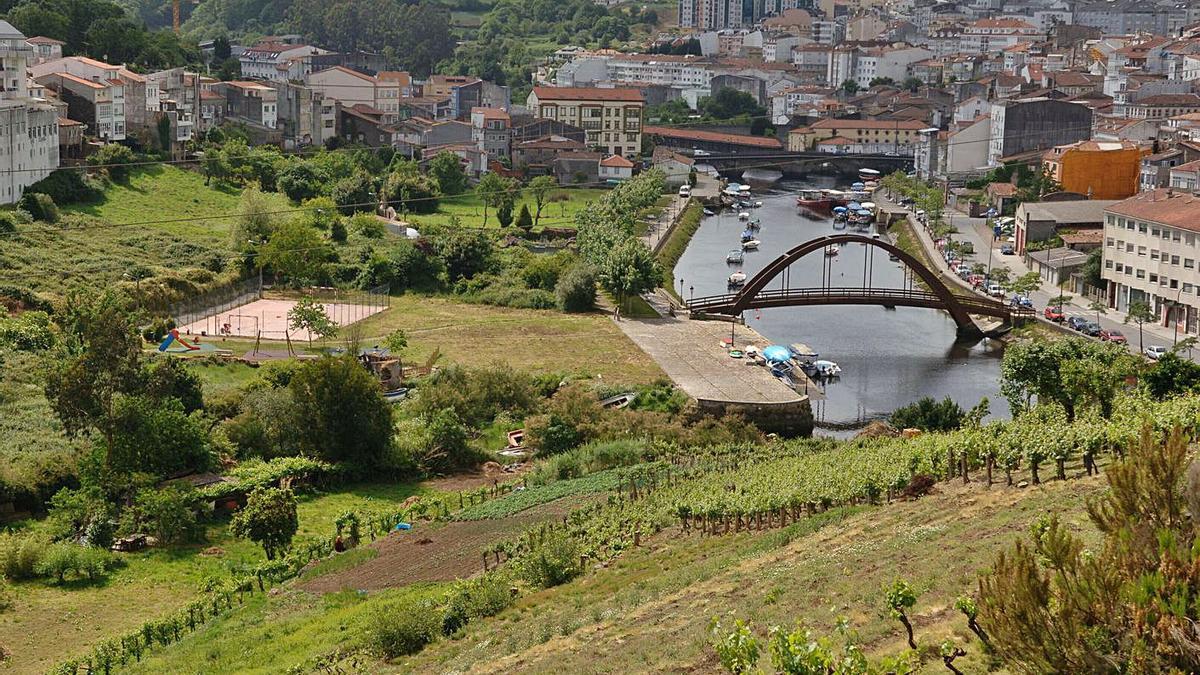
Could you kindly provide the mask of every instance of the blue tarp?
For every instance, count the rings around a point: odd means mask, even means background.
[[[767,361],[776,362],[781,362],[789,360],[791,356],[790,350],[786,347],[781,345],[771,345],[766,347],[761,351],[762,355]]]

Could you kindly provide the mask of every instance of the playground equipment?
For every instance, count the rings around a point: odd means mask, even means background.
[[[177,329],[171,329],[163,341],[158,347],[158,351],[165,352],[169,350],[173,344],[178,343],[179,346],[183,348],[182,351],[199,351],[203,348],[197,344],[191,344],[181,338]],[[181,351],[177,349],[174,351]]]

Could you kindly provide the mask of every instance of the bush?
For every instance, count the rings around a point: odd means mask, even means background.
[[[13,581],[31,579],[38,575],[37,568],[48,545],[49,541],[44,537],[36,535],[19,535],[6,533],[0,535],[0,571],[6,579]]]
[[[48,176],[28,187],[26,191],[47,194],[58,204],[67,204],[89,202],[97,200],[103,195],[103,191],[96,186],[94,180],[90,179],[81,171],[70,169],[61,169],[53,172]]]
[[[442,623],[442,632],[446,635],[452,635],[472,620],[494,616],[512,604],[514,597],[513,590],[507,581],[498,574],[492,573],[473,579],[460,582],[447,594]]]
[[[543,425],[538,426],[536,433],[537,450],[540,455],[556,455],[576,447],[582,442],[583,436],[576,424],[556,414],[550,414]]]
[[[555,293],[558,309],[567,312],[586,312],[594,309],[597,289],[596,275],[592,267],[580,262],[561,275],[555,286]]]
[[[199,533],[196,515],[192,507],[197,496],[194,490],[175,488],[168,488],[163,490],[144,489],[138,492],[131,507],[127,508],[122,516],[122,532],[126,534],[143,533],[152,535],[164,543],[171,543],[194,540]]]
[[[465,299],[481,304],[522,309],[553,309],[556,305],[556,300],[554,295],[545,290],[520,288],[498,283],[487,287],[481,291],[467,296]]]
[[[330,227],[330,239],[337,243],[344,243],[347,239],[348,234],[346,226],[340,218],[333,221]]]
[[[931,397],[926,396],[914,403],[897,409],[890,417],[891,424],[898,429],[915,428],[925,431],[951,431],[959,428],[964,420],[965,414],[961,407],[948,396],[940,403]]]
[[[548,588],[568,582],[582,572],[580,561],[580,548],[578,543],[564,532],[554,531],[535,549],[520,559],[520,570],[522,578],[532,585],[542,588]]]
[[[372,215],[363,213],[357,213],[350,218],[350,229],[366,239],[382,239],[386,233],[386,227],[382,221]]]
[[[441,630],[441,617],[432,603],[427,600],[416,601],[409,600],[386,604],[371,613],[367,628],[366,642],[371,649],[387,659],[416,653],[432,641]]]
[[[418,410],[430,417],[444,409],[451,409],[463,423],[472,428],[479,429],[489,426],[500,412],[507,411],[519,417],[532,412],[539,402],[531,375],[517,371],[506,365],[469,369],[454,365],[438,370],[421,389],[417,404]]]
[[[92,166],[101,166],[114,182],[125,182],[130,174],[130,165],[136,160],[131,148],[115,143],[107,143],[99,150],[88,157],[88,164]]]
[[[39,352],[49,350],[55,343],[55,337],[48,314],[40,311],[29,311],[13,317],[0,318],[0,345],[6,345],[16,350]]]
[[[57,223],[60,216],[57,206],[52,198],[46,194],[26,191],[19,203],[20,208],[26,211],[36,220],[51,223]]]
[[[330,195],[344,215],[349,215],[359,212],[372,213],[377,202],[374,186],[374,182],[370,175],[361,170],[336,182],[331,188]]]
[[[7,234],[13,233],[17,230],[18,219],[16,214],[10,211],[2,211],[0,214],[0,233]]]

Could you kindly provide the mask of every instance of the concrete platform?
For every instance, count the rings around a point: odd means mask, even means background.
[[[721,342],[729,338],[731,324],[719,321],[695,321],[680,317],[668,317],[654,319],[623,319],[616,322],[623,332],[657,362],[673,381],[690,396],[698,400],[760,404],[797,403],[808,397],[794,391],[773,376],[765,367],[749,364],[746,360],[729,358]],[[740,349],[752,343],[761,348],[771,344],[749,328],[739,325],[734,329],[736,344]],[[810,386],[810,392],[817,393],[816,386]]]

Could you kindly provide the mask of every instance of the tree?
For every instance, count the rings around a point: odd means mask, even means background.
[[[531,231],[533,227],[533,220],[528,208],[528,204],[522,204],[522,206],[516,221],[516,226],[527,233]]]
[[[503,228],[507,228],[512,224],[513,220],[513,212],[512,214],[513,205],[511,200],[505,198],[499,205],[497,209],[497,219],[502,229]]]
[[[858,92],[860,88],[856,80],[851,79],[847,79],[840,84],[840,89],[847,95],[852,96]]]
[[[1103,302],[1094,300],[1089,305],[1089,310],[1096,312],[1096,323],[1099,324],[1101,314],[1106,314],[1108,309],[1106,304]]]
[[[390,355],[396,358],[401,371],[401,380],[403,377],[403,368],[401,360],[403,354],[409,345],[406,333],[401,329],[395,329],[384,340],[384,345],[387,349]]]
[[[1028,410],[1034,396],[1040,402],[1054,401],[1063,404],[1069,420],[1073,420],[1077,392],[1064,387],[1061,369],[1065,362],[1081,356],[1087,343],[1077,337],[1059,340],[1037,340],[1012,346],[1006,350],[1001,367],[1001,393],[1006,397],[1015,416]]]
[[[871,79],[869,83],[869,88],[873,88],[877,86],[894,86],[895,82],[893,78],[884,76],[886,77],[876,77]]]
[[[1110,343],[1090,343],[1080,358],[1075,358],[1065,362],[1061,367],[1063,386],[1075,400],[1090,401],[1096,405],[1105,420],[1112,416],[1113,402],[1117,395],[1124,387],[1127,378],[1136,372],[1134,358],[1123,346]]]
[[[88,157],[88,163],[92,166],[102,167],[103,169],[114,182],[123,183],[128,180],[130,172],[129,165],[135,162],[135,156],[130,148],[116,143],[107,143],[94,153]]]
[[[1013,672],[1190,672],[1196,669],[1195,624],[1200,615],[1197,604],[1178,600],[1200,594],[1194,571],[1200,560],[1193,517],[1200,495],[1200,468],[1190,459],[1186,438],[1177,427],[1163,443],[1146,427],[1139,442],[1132,443],[1126,458],[1107,469],[1108,489],[1088,502],[1088,516],[1104,538],[1098,546],[1073,534],[1074,527],[1053,516],[1036,521],[1028,538],[1001,552],[979,582],[979,622],[986,630],[995,655]]]
[[[1156,321],[1156,316],[1148,303],[1142,300],[1137,300],[1129,303],[1124,323],[1127,324],[1131,322],[1137,324],[1139,332],[1139,351],[1144,352],[1144,336],[1143,327],[1145,323]]]
[[[551,176],[539,176],[531,180],[527,188],[528,193],[532,195],[535,205],[535,211],[533,215],[533,224],[536,228],[539,224],[543,209],[550,195],[551,191],[557,188],[557,181]]]
[[[1194,393],[1200,391],[1200,364],[1184,358],[1174,351],[1170,351],[1159,357],[1152,367],[1141,373],[1139,380],[1153,398],[1161,400],[1174,396]]]
[[[298,301],[288,312],[289,327],[293,330],[305,330],[309,333],[308,341],[311,348],[314,334],[323,339],[335,336],[338,329],[337,325],[329,316],[324,306],[307,296]]]
[[[906,613],[916,605],[917,593],[906,581],[899,580],[884,589],[885,605],[891,617],[901,622],[907,632],[907,641],[910,648],[914,650],[918,648],[915,641],[913,629],[911,622]]]
[[[157,359],[150,367],[146,368],[145,393],[158,401],[173,399],[180,403],[184,413],[190,414],[203,408],[203,387],[200,376],[180,359],[167,357]]]
[[[590,311],[595,308],[596,288],[596,276],[593,268],[588,263],[579,263],[573,266],[560,276],[555,286],[555,294],[559,309],[566,312],[585,312]]]
[[[508,183],[504,178],[493,172],[488,172],[483,175],[475,189],[476,194],[484,206],[484,213],[483,226],[487,227],[488,207],[497,207],[503,202],[504,196],[508,189]]]
[[[1026,296],[1040,288],[1042,281],[1039,273],[1035,271],[1031,271],[1023,274],[1008,284],[1008,289],[1017,294]]]
[[[206,428],[198,417],[186,415],[178,399],[155,400],[149,396],[121,396],[115,403],[113,415],[115,431],[113,446],[105,448],[108,470],[121,474],[145,473],[155,476],[166,476],[183,472],[208,470],[212,464]]]
[[[293,396],[297,418],[306,422],[297,432],[297,441],[302,454],[333,462],[352,462],[363,468],[376,466],[385,455],[390,443],[392,431],[392,415],[390,406],[382,397],[379,382],[351,356],[327,357],[305,363],[293,376],[288,386]]]
[[[405,170],[401,170],[390,173],[382,186],[380,197],[384,203],[403,213],[432,213],[438,210],[438,198],[440,194],[436,182],[429,176]]]
[[[658,286],[662,278],[662,274],[654,255],[644,243],[637,239],[631,237],[626,239],[610,252],[599,269],[600,284],[617,299],[619,306],[623,306],[629,298],[654,289]]]
[[[275,227],[275,217],[272,213],[273,207],[269,199],[258,188],[250,187],[243,191],[239,204],[239,216],[232,230],[232,243],[235,249],[245,249],[248,244],[264,244],[272,234]]]
[[[1105,286],[1105,282],[1102,276],[1103,248],[1096,248],[1090,252],[1081,270],[1082,277],[1086,283],[1094,288],[1103,289]]]
[[[292,201],[301,202],[319,196],[324,190],[327,177],[311,163],[303,161],[293,161],[280,171],[276,182],[279,189]],[[356,189],[347,189],[343,199],[347,199],[346,204],[358,203],[350,200],[357,198],[352,194]],[[374,190],[367,188],[366,193],[371,194]]]
[[[231,45],[230,41],[225,35],[216,37],[213,41],[213,63],[220,63],[232,56]]]
[[[441,151],[429,162],[429,173],[435,180],[442,195],[455,195],[463,193],[467,186],[467,176],[463,168],[460,158],[454,153],[447,151]]]
[[[105,464],[110,466],[118,432],[117,405],[122,396],[138,393],[142,386],[142,341],[133,318],[128,312],[126,298],[111,291],[95,294],[68,294],[63,315],[57,321],[63,333],[59,351],[49,362],[44,387],[45,394],[68,435],[75,436],[96,431],[100,433],[107,453]]]
[[[319,231],[305,223],[300,219],[286,221],[277,227],[259,253],[259,265],[272,270],[277,277],[281,276],[296,286],[300,286],[318,281],[325,276],[325,266],[329,256],[329,249]]]
[[[293,492],[289,489],[267,488],[256,488],[250,493],[245,507],[234,515],[229,529],[234,536],[248,539],[262,545],[268,560],[274,560],[289,549],[293,538],[298,529],[297,504]]]
[[[908,77],[902,82],[901,87],[915,93],[924,83],[919,79],[915,77]]]
[[[964,423],[964,413],[961,407],[948,396],[940,403],[931,397],[926,396],[911,404],[900,408],[893,412],[890,418],[891,425],[901,429],[908,428],[916,428],[925,431],[949,431],[957,429]]]
[[[373,212],[377,200],[374,180],[366,171],[359,169],[349,176],[335,182],[330,190],[330,196],[344,215],[351,215],[358,212]]]
[[[487,234],[483,231],[452,228],[435,235],[434,248],[439,258],[444,262],[448,274],[451,280],[462,278],[469,279],[492,266],[494,255],[494,246]]]

